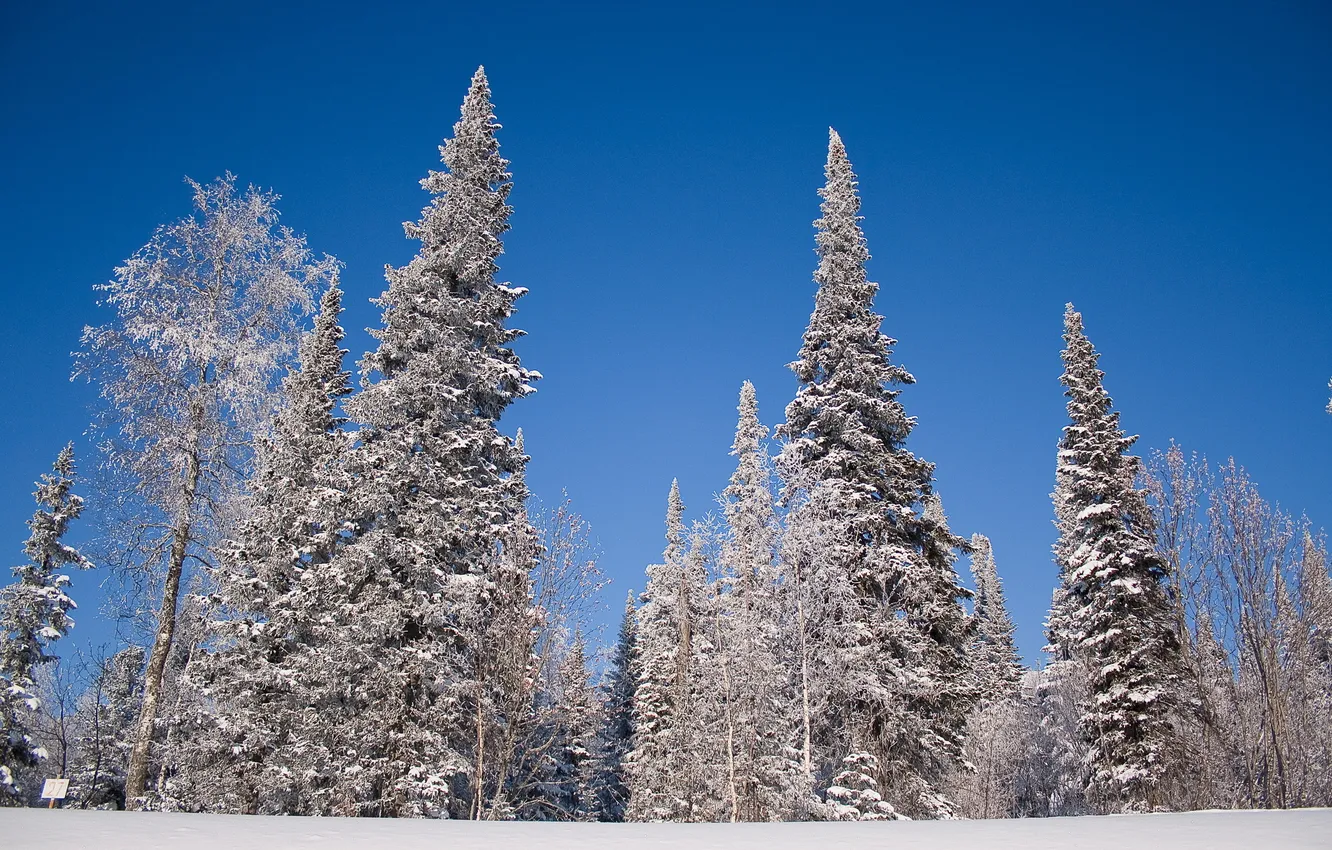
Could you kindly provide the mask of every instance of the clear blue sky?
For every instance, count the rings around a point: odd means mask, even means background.
[[[879,310],[917,384],[901,397],[919,423],[910,447],[933,462],[954,530],[991,536],[1027,659],[1034,658],[1053,581],[1050,488],[1063,414],[1059,353],[1063,303],[1075,301],[1102,356],[1107,386],[1144,451],[1174,439],[1217,460],[1234,454],[1273,501],[1332,526],[1332,417],[1323,412],[1332,365],[1332,17],[1324,3],[801,4],[794,10],[727,4],[278,4],[8,3],[0,12],[0,269],[4,366],[0,373],[0,549],[18,561],[33,482],[66,439],[78,438],[85,466],[89,388],[66,380],[81,326],[105,320],[92,291],[162,223],[189,212],[185,174],[206,181],[226,171],[281,194],[285,222],[344,262],[352,356],[367,348],[385,263],[403,264],[415,250],[400,229],[428,199],[416,183],[433,166],[475,66],[486,65],[516,184],[503,275],[532,291],[520,304],[523,362],[547,376],[503,423],[526,428],[534,490],[550,501],[565,487],[600,539],[611,619],[659,551],[667,486],[677,476],[693,516],[725,485],[739,384],[754,380],[765,424],[777,423],[796,386],[788,370],[812,305],[813,229],[829,124],[841,131],[860,177]],[[93,574],[75,582],[85,639],[94,634]]]

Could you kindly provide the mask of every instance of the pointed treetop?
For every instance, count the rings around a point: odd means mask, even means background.
[[[678,478],[672,480],[672,484],[668,496],[668,522],[674,521],[678,523],[681,519],[684,507],[680,494],[678,483]]]
[[[762,441],[767,435],[767,431],[759,421],[756,391],[752,382],[745,380],[742,385],[737,410],[739,414],[731,455],[742,457],[760,450]]]
[[[464,102],[463,111],[466,115],[468,105],[484,100],[488,104],[490,93],[487,76],[483,65],[479,65],[471,79],[468,93]]]
[[[1112,412],[1113,401],[1101,383],[1106,373],[1098,368],[1099,354],[1085,333],[1082,316],[1070,302],[1065,308],[1065,328],[1064,339],[1067,347],[1060,353],[1066,368],[1060,380],[1067,388],[1065,395],[1069,398],[1067,407],[1070,418],[1076,423],[1084,424],[1096,420],[1104,420],[1110,427],[1118,424],[1118,412]],[[1124,443],[1125,449],[1137,439],[1133,438]]]
[[[972,552],[970,564],[975,588],[975,616],[982,619],[988,616],[986,612],[993,590],[992,582],[997,581],[997,575],[991,541],[983,534],[976,533],[971,536],[970,544]]]
[[[830,126],[829,129],[829,142],[830,160],[834,151],[839,151],[844,159],[845,155],[845,146],[840,136],[836,130]]]
[[[923,517],[928,521],[937,527],[941,527],[946,529],[948,525],[941,498],[935,493],[931,492],[925,497],[924,502]]]
[[[486,79],[485,65],[481,65],[472,76],[472,84],[468,89],[468,95],[462,101],[462,118],[454,127],[454,135],[461,136],[461,130],[466,125],[479,123],[486,129],[500,129],[490,105],[490,81]]]
[[[681,498],[677,479],[673,479],[669,494],[666,521],[666,533],[667,547],[664,554],[666,564],[674,563],[683,551],[685,543],[683,525],[683,515],[685,508]]]
[[[756,391],[754,386],[751,381],[745,380],[742,384],[738,409],[743,414],[751,414],[757,417],[757,410]]]

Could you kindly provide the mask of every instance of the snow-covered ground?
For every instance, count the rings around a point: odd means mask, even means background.
[[[843,848],[892,848],[896,850],[1045,850],[1201,850],[1205,848],[1325,848],[1332,848],[1332,808],[1285,811],[1202,812],[1156,815],[984,821],[744,824],[608,824],[482,823],[449,821],[287,818],[0,808],[0,847],[72,850],[262,850],[268,848],[323,850],[503,850],[528,847],[544,850],[587,850],[632,848],[758,850],[839,850]]]

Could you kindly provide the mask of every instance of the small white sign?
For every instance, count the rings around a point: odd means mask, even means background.
[[[45,779],[42,791],[41,798],[46,799],[63,799],[66,797],[69,783],[69,778]]]

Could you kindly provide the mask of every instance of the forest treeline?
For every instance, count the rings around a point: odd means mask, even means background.
[[[483,69],[476,72],[438,170],[421,181],[433,199],[406,232],[421,248],[407,265],[388,269],[374,349],[359,360],[359,381],[345,369],[338,264],[279,222],[274,196],[226,177],[193,187],[194,214],[162,227],[99,288],[110,320],[85,330],[74,372],[99,390],[89,505],[99,528],[87,558],[63,539],[84,510],[69,446],[39,483],[24,563],[0,596],[0,802],[37,805],[43,778],[69,778],[67,806],[300,815],[614,821],[753,821],[1045,816],[1169,810],[1332,805],[1332,586],[1323,532],[1269,504],[1234,461],[1215,466],[1173,444],[1141,461],[1113,406],[1080,312],[1066,306],[1063,356],[1068,417],[1054,458],[1057,578],[1047,623],[1046,663],[1032,670],[1020,662],[991,541],[951,530],[930,463],[906,448],[915,424],[899,395],[915,378],[895,360],[868,278],[857,181],[840,137],[831,133],[816,236],[815,306],[793,365],[799,388],[773,431],[763,425],[753,384],[740,387],[731,481],[705,518],[688,524],[678,483],[667,493],[665,551],[630,598],[601,676],[588,630],[603,586],[583,521],[564,503],[544,508],[527,492],[523,437],[498,431],[501,414],[542,376],[519,363],[509,320],[524,289],[497,280],[511,184]],[[96,563],[125,590],[123,646],[79,661],[56,654],[72,624],[71,575]]]

